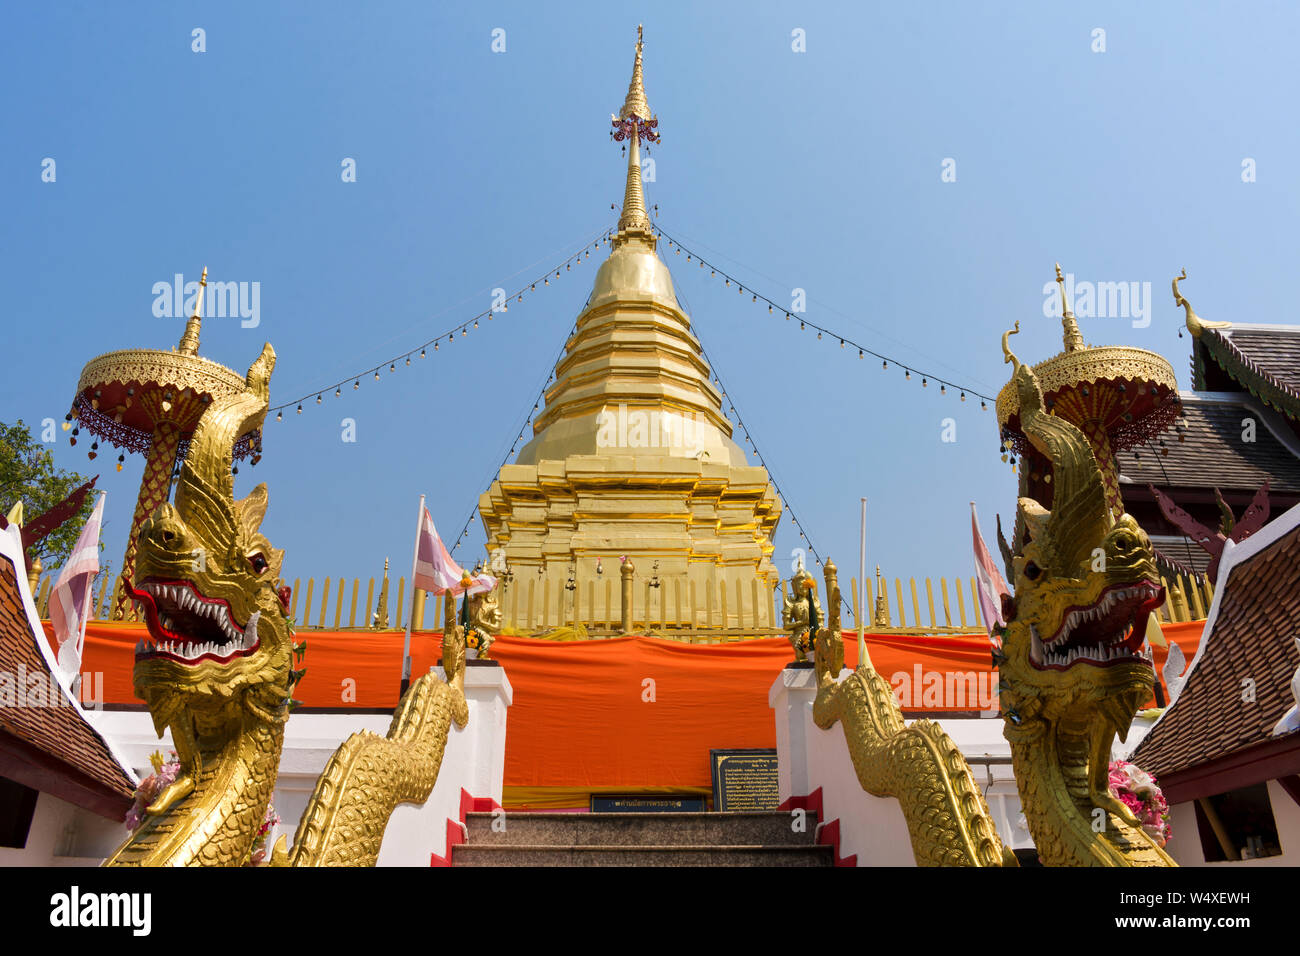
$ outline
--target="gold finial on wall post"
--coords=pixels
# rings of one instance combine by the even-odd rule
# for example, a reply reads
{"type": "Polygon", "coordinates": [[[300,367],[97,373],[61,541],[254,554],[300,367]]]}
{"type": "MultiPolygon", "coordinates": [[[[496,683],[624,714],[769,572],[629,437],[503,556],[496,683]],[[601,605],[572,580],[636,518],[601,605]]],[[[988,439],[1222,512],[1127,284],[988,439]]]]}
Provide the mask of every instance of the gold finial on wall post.
{"type": "Polygon", "coordinates": [[[841,593],[838,585],[837,568],[833,561],[829,557],[824,566],[824,577],[826,586],[827,604],[827,618],[826,627],[837,634],[842,630],[841,623],[841,593]]]}
{"type": "Polygon", "coordinates": [[[206,282],[207,270],[205,265],[202,273],[193,314],[188,320],[183,334],[177,348],[178,353],[192,355],[197,354],[200,342],[200,331],[206,288],[206,282]]]}
{"type": "Polygon", "coordinates": [[[622,557],[620,571],[621,581],[621,630],[624,635],[632,632],[633,606],[633,578],[635,570],[632,560],[628,557],[622,557]]]}
{"type": "Polygon", "coordinates": [[[884,586],[878,564],[875,571],[876,581],[876,593],[873,626],[887,628],[891,626],[886,604],[884,586]]]}

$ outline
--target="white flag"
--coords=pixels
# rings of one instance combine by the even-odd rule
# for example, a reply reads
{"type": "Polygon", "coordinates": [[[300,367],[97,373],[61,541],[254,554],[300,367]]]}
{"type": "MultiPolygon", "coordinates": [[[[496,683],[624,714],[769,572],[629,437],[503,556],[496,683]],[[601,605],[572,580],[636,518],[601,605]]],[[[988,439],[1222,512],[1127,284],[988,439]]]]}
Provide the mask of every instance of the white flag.
{"type": "Polygon", "coordinates": [[[438,535],[428,509],[423,508],[418,532],[413,586],[435,594],[443,594],[449,591],[456,597],[465,593],[476,594],[491,591],[498,583],[494,577],[486,573],[471,577],[468,589],[462,583],[465,573],[453,559],[438,535]]]}
{"type": "Polygon", "coordinates": [[[99,543],[105,493],[101,493],[90,516],[80,534],[70,556],[63,566],[52,590],[49,610],[50,618],[59,645],[57,661],[67,680],[72,681],[79,675],[87,621],[90,611],[93,580],[99,570],[99,543]]]}

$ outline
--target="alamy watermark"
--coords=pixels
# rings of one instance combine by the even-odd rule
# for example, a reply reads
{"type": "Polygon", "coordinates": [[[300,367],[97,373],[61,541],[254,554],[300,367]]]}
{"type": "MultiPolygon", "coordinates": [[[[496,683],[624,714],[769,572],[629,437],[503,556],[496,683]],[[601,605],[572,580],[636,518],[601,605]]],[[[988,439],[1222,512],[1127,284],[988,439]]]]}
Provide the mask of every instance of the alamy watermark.
{"type": "MultiPolygon", "coordinates": [[[[1066,299],[1072,303],[1072,312],[1076,318],[1110,318],[1131,319],[1133,328],[1146,328],[1151,324],[1151,282],[1125,281],[1103,282],[1077,281],[1072,273],[1065,273],[1064,280],[1066,299]]],[[[1043,284],[1043,316],[1061,318],[1060,286],[1054,279],[1043,284]]]]}
{"type": "Polygon", "coordinates": [[[598,416],[597,448],[660,448],[684,450],[690,456],[697,455],[701,449],[701,434],[706,425],[704,418],[697,411],[689,413],[655,409],[644,410],[640,409],[629,410],[625,403],[620,403],[616,411],[605,407],[598,416]]]}
{"type": "MultiPolygon", "coordinates": [[[[0,671],[0,708],[42,708],[72,706],[53,673],[43,670],[29,671],[21,660],[16,671],[0,671]]],[[[104,701],[104,672],[84,672],[79,678],[76,694],[83,707],[102,711],[104,701]]]]}
{"type": "Polygon", "coordinates": [[[900,671],[893,673],[889,679],[897,702],[902,709],[930,709],[995,711],[999,705],[997,675],[987,671],[948,671],[924,670],[918,662],[912,672],[900,671]]]}
{"type": "MultiPolygon", "coordinates": [[[[208,281],[202,314],[204,318],[240,318],[242,328],[257,328],[260,324],[260,282],[256,281],[208,281]]],[[[170,282],[160,281],[153,284],[153,315],[162,318],[187,318],[193,314],[200,287],[198,280],[186,281],[182,273],[177,273],[170,282]]]]}

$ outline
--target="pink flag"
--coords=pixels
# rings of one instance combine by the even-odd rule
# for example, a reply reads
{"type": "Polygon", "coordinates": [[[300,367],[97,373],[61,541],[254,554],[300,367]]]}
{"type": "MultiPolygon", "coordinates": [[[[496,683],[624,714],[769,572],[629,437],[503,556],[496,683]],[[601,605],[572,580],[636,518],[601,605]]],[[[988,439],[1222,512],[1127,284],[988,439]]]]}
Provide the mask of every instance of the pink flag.
{"type": "MultiPolygon", "coordinates": [[[[457,597],[467,591],[462,582],[464,571],[454,560],[439,537],[428,509],[423,508],[417,538],[416,557],[414,571],[414,587],[436,594],[443,594],[449,591],[457,597]]],[[[482,573],[472,578],[467,593],[476,594],[491,591],[496,585],[496,579],[488,574],[482,573]]]]}
{"type": "Polygon", "coordinates": [[[99,542],[105,494],[101,493],[90,516],[80,534],[70,556],[63,566],[52,590],[49,605],[49,614],[59,646],[57,659],[60,668],[70,681],[79,674],[87,620],[90,610],[93,580],[99,569],[99,542]]]}
{"type": "Polygon", "coordinates": [[[974,501],[971,505],[974,554],[980,606],[982,615],[991,641],[996,645],[993,636],[994,624],[1005,627],[1006,623],[1002,615],[1002,597],[1011,593],[997,568],[986,546],[980,530],[974,501]]]}

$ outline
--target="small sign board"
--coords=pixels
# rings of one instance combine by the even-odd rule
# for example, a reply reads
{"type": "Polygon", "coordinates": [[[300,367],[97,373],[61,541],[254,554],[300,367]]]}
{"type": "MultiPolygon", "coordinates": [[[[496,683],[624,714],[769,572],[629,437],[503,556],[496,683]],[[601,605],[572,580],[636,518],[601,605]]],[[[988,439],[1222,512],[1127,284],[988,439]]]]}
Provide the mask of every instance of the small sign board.
{"type": "Polygon", "coordinates": [[[773,749],[711,749],[710,755],[714,809],[718,811],[752,811],[777,809],[779,805],[777,762],[777,752],[773,749]]]}
{"type": "Polygon", "coordinates": [[[701,796],[653,795],[618,795],[592,794],[590,808],[592,813],[609,813],[646,812],[650,813],[671,812],[705,812],[705,798],[701,796]]]}

